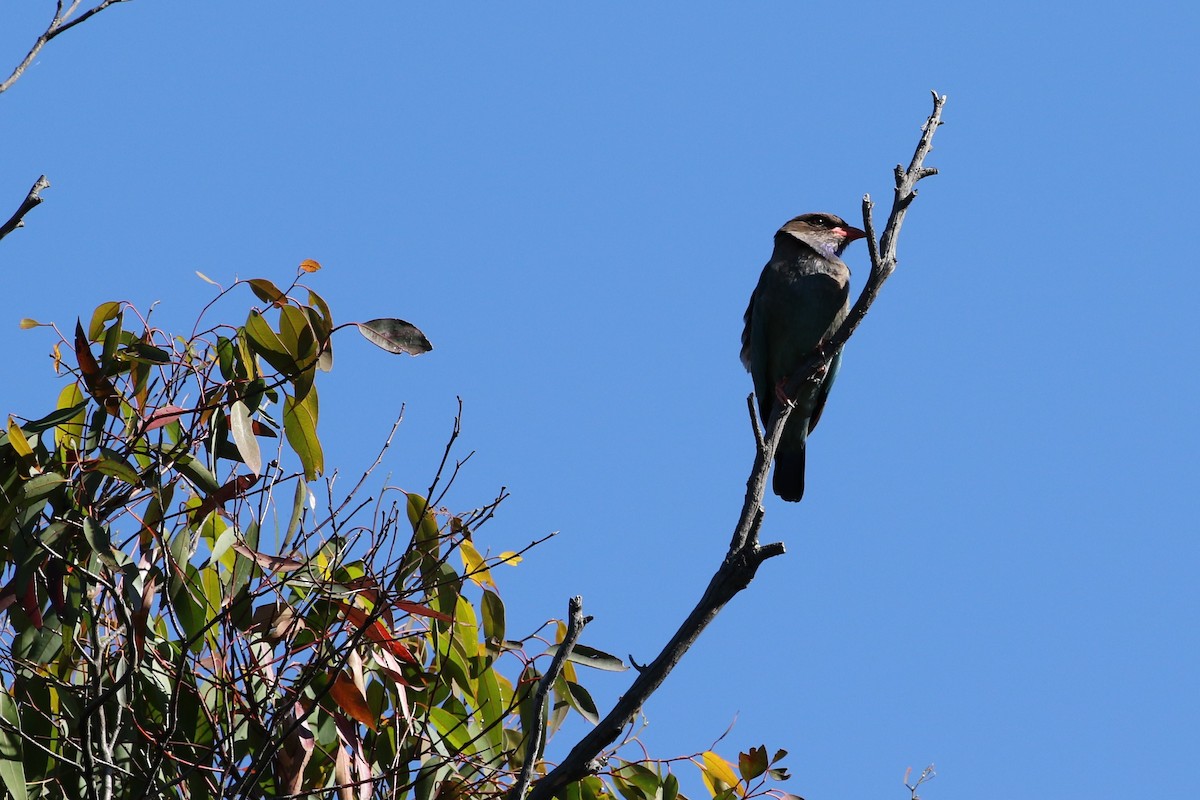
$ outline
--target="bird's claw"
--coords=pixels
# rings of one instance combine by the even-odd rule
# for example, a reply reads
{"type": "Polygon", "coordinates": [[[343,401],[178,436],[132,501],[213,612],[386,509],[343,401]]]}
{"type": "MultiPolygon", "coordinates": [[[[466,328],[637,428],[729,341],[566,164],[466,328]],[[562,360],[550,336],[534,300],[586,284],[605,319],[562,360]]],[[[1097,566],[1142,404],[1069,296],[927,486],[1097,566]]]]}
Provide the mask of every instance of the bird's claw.
{"type": "Polygon", "coordinates": [[[794,407],[795,403],[786,393],[786,389],[787,379],[782,379],[775,385],[775,394],[778,401],[785,407],[794,407]]]}

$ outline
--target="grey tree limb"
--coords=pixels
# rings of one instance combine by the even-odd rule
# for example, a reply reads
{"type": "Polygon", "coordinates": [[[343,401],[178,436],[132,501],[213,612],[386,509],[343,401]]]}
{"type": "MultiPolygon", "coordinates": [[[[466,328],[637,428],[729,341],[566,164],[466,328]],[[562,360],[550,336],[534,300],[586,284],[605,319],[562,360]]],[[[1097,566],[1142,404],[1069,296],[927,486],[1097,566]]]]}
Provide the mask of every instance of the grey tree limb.
{"type": "Polygon", "coordinates": [[[796,397],[802,384],[809,381],[818,381],[832,356],[838,352],[853,334],[875,300],[883,284],[895,270],[897,265],[896,242],[908,208],[917,195],[916,184],[924,178],[937,174],[937,169],[924,167],[924,160],[932,150],[932,139],[941,123],[942,111],[947,97],[934,91],[933,96],[933,110],[922,127],[922,135],[907,170],[898,164],[894,169],[895,184],[893,204],[881,238],[876,239],[872,212],[874,205],[869,195],[864,195],[862,204],[864,227],[871,263],[869,276],[858,298],[840,327],[791,377],[785,391],[789,397],[796,397]]]}
{"type": "Polygon", "coordinates": [[[54,38],[111,6],[127,0],[105,0],[76,16],[81,0],[72,0],[65,8],[63,0],[57,0],[55,14],[47,28],[36,40],[26,55],[7,78],[0,85],[0,94],[8,90],[21,76],[32,63],[45,45],[54,38]]]}
{"type": "MultiPolygon", "coordinates": [[[[111,6],[127,0],[104,0],[76,16],[81,0],[73,0],[64,6],[64,0],[56,0],[56,10],[53,18],[44,32],[39,35],[23,59],[0,84],[0,95],[8,90],[24,73],[36,58],[44,46],[54,38],[111,6]]],[[[39,193],[51,185],[44,174],[35,183],[15,214],[0,227],[0,240],[24,224],[24,216],[31,210],[43,201],[39,193]]]]}
{"type": "MultiPolygon", "coordinates": [[[[701,598],[653,662],[639,670],[638,677],[599,724],[573,747],[560,764],[535,783],[526,800],[549,800],[563,787],[603,768],[606,750],[617,738],[725,604],[750,583],[763,561],[786,552],[783,543],[758,544],[764,513],[762,503],[771,463],[792,406],[777,404],[761,434],[757,426],[752,398],[748,399],[755,442],[755,458],[747,484],[745,499],[726,555],[701,598]]],[[[791,397],[805,381],[819,381],[828,367],[829,361],[853,333],[896,265],[895,242],[908,206],[916,196],[915,183],[937,171],[922,165],[931,148],[932,136],[941,122],[941,111],[947,97],[934,93],[934,109],[923,127],[921,139],[908,169],[896,168],[896,188],[892,211],[878,248],[875,243],[870,197],[864,196],[863,210],[872,264],[870,276],[852,310],[833,337],[794,373],[786,388],[791,397]]]]}
{"type": "Polygon", "coordinates": [[[525,757],[517,781],[508,794],[508,800],[523,800],[531,782],[534,767],[544,747],[545,731],[545,709],[549,692],[574,648],[586,623],[582,610],[582,596],[574,596],[569,601],[567,630],[546,672],[538,683],[533,702],[534,710],[534,727],[528,734],[525,757]]]}
{"type": "Polygon", "coordinates": [[[44,174],[34,183],[26,197],[9,220],[0,226],[0,240],[18,228],[24,226],[24,216],[44,200],[39,193],[51,185],[44,174]]]}

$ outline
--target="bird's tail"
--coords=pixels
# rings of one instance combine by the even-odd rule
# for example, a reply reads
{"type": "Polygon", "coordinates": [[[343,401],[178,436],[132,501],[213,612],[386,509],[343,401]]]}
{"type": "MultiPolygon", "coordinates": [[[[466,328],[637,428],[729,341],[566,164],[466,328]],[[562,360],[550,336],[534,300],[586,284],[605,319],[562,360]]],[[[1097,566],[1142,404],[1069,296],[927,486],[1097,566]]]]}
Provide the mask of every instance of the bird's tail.
{"type": "Polygon", "coordinates": [[[805,448],[802,446],[789,452],[776,454],[773,479],[773,492],[787,502],[800,502],[803,496],[805,485],[805,448]]]}

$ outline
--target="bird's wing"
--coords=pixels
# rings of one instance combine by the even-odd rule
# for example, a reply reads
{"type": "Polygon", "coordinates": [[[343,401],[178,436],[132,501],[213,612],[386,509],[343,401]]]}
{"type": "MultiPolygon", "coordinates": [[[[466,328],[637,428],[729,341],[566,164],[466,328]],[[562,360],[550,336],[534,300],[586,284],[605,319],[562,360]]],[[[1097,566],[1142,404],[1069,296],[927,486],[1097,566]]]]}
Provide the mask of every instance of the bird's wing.
{"type": "Polygon", "coordinates": [[[769,304],[772,282],[776,277],[769,262],[761,274],[744,316],[745,325],[743,330],[741,356],[742,362],[751,375],[762,421],[764,425],[769,417],[774,399],[774,385],[770,367],[771,362],[770,339],[767,329],[769,322],[769,304]]]}
{"type": "Polygon", "coordinates": [[[741,343],[740,358],[742,363],[747,371],[751,371],[751,356],[753,315],[757,292],[757,288],[751,294],[748,306],[744,314],[744,328],[741,337],[741,343]]]}
{"type": "MultiPolygon", "coordinates": [[[[842,358],[842,350],[839,350],[830,361],[827,374],[820,387],[814,400],[813,410],[809,422],[809,431],[816,427],[835,379],[840,369],[842,358]]],[[[832,336],[842,324],[848,312],[849,292],[848,279],[846,282],[834,281],[837,286],[836,293],[840,300],[840,310],[836,314],[822,337],[822,341],[832,336]]]]}
{"type": "Polygon", "coordinates": [[[817,393],[808,426],[809,432],[816,427],[831,389],[833,383],[840,369],[842,357],[842,352],[840,349],[830,362],[828,372],[817,393]]]}

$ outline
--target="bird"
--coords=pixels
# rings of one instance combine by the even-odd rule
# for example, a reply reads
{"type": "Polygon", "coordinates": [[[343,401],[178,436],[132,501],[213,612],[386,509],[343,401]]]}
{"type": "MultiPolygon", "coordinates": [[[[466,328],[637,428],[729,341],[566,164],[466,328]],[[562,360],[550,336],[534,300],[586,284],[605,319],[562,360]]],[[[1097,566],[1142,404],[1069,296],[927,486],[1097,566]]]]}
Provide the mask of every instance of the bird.
{"type": "MultiPolygon", "coordinates": [[[[840,257],[847,245],[867,234],[832,213],[808,213],[790,219],[775,233],[773,254],[762,272],[745,313],[740,357],[752,377],[760,414],[765,428],[775,402],[788,401],[783,390],[794,371],[838,329],[848,312],[850,270],[840,257]]],[[[833,356],[823,379],[815,388],[789,400],[797,406],[788,419],[774,457],[773,492],[787,502],[799,502],[804,494],[806,440],[821,416],[828,395],[841,363],[841,349],[833,356]]]]}

